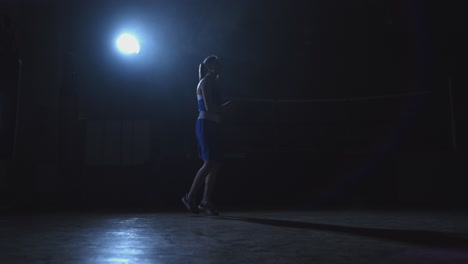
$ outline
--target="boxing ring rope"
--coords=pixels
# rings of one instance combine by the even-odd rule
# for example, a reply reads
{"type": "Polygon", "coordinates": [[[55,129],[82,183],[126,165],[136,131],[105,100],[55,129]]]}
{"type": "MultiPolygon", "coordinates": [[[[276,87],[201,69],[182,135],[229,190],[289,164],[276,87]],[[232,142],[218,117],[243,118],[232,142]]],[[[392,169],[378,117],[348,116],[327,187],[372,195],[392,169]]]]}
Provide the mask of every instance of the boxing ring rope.
{"type": "MultiPolygon", "coordinates": [[[[397,98],[401,98],[419,96],[425,96],[430,95],[435,93],[431,91],[416,91],[412,92],[389,94],[383,95],[365,96],[361,96],[341,98],[334,98],[312,99],[283,99],[261,98],[232,97],[229,99],[242,103],[273,103],[274,105],[283,104],[308,103],[341,102],[345,103],[356,102],[361,102],[375,100],[397,98]]],[[[455,128],[456,128],[454,120],[452,111],[450,111],[451,121],[451,125],[452,149],[456,150],[455,128]]],[[[453,108],[451,100],[450,103],[450,109],[453,108]]],[[[275,109],[279,106],[275,106],[273,108],[275,109]]]]}
{"type": "Polygon", "coordinates": [[[386,95],[376,96],[365,96],[357,97],[341,98],[319,99],[278,99],[252,98],[244,98],[234,97],[230,99],[241,102],[267,102],[276,103],[274,102],[282,103],[286,103],[319,102],[341,102],[360,101],[378,99],[382,99],[400,97],[411,96],[431,94],[431,91],[421,91],[419,92],[403,93],[386,95]]]}

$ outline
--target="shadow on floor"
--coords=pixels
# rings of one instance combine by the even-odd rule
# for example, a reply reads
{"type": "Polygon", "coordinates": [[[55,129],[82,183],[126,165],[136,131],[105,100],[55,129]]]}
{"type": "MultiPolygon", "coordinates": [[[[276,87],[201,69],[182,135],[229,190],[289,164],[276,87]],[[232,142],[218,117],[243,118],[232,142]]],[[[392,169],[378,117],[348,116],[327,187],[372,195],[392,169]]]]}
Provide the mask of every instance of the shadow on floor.
{"type": "Polygon", "coordinates": [[[468,238],[460,236],[461,234],[441,232],[421,230],[382,229],[374,228],[369,228],[346,226],[323,224],[304,222],[282,220],[268,219],[252,218],[229,216],[215,216],[216,219],[245,221],[245,222],[261,224],[274,226],[294,228],[309,229],[335,232],[381,239],[390,240],[398,242],[415,244],[423,246],[446,248],[468,248],[468,238]]]}

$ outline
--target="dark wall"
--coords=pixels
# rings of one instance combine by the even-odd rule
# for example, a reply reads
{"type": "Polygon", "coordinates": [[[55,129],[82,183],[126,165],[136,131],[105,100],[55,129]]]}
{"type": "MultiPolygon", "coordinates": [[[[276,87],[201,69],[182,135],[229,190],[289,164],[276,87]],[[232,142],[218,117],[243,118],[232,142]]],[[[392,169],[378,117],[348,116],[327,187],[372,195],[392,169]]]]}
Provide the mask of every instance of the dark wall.
{"type": "Polygon", "coordinates": [[[63,23],[61,19],[60,5],[43,2],[28,3],[21,3],[10,4],[9,9],[11,13],[15,15],[13,22],[15,26],[18,52],[16,56],[22,61],[21,72],[21,85],[19,86],[18,109],[16,124],[16,142],[14,156],[4,162],[8,172],[6,179],[7,191],[12,193],[14,199],[21,199],[32,200],[36,193],[48,192],[62,187],[64,182],[58,173],[58,152],[59,138],[58,127],[59,105],[59,92],[61,87],[63,46],[61,39],[63,23]]]}
{"type": "Polygon", "coordinates": [[[109,1],[89,1],[68,3],[24,2],[11,6],[16,15],[19,55],[23,63],[15,156],[2,162],[3,190],[13,194],[14,199],[44,206],[62,205],[151,206],[177,204],[202,163],[198,160],[194,129],[196,114],[195,92],[198,62],[214,52],[223,59],[225,71],[220,82],[227,97],[280,99],[276,102],[244,102],[239,111],[226,117],[225,122],[227,159],[215,193],[220,203],[243,206],[282,203],[305,207],[341,204],[352,205],[463,205],[467,198],[460,188],[466,183],[463,162],[466,150],[462,117],[463,57],[467,56],[456,36],[463,32],[462,7],[453,4],[437,7],[421,1],[337,1],[238,1],[234,2],[202,1],[195,4],[191,1],[135,1],[120,7],[109,1]],[[121,57],[112,47],[115,36],[128,23],[141,35],[142,53],[134,57],[121,57]],[[454,152],[448,82],[452,78],[458,150],[454,152]],[[285,102],[284,99],[324,99],[316,102],[285,102]],[[424,92],[408,96],[380,97],[386,94],[424,92]]]}

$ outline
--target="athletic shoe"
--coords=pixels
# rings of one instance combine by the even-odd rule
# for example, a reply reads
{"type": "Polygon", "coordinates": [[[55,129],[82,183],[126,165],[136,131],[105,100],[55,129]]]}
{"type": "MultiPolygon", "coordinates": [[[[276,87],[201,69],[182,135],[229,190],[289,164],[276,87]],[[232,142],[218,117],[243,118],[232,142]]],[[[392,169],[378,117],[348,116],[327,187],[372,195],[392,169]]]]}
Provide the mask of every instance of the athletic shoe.
{"type": "Polygon", "coordinates": [[[191,213],[198,214],[199,212],[196,207],[196,206],[192,200],[188,197],[188,194],[186,194],[186,195],[182,197],[182,201],[185,206],[191,213]]]}
{"type": "Polygon", "coordinates": [[[198,209],[205,212],[206,214],[215,216],[220,214],[219,213],[219,212],[214,209],[214,208],[203,201],[202,200],[198,207],[198,209]]]}

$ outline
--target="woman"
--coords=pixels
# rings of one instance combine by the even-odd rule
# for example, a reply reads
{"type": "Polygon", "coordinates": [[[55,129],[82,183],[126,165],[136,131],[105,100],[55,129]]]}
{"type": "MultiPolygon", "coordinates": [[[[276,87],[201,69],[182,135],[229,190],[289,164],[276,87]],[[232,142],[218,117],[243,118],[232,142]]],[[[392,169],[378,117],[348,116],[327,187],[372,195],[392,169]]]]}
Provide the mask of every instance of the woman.
{"type": "Polygon", "coordinates": [[[232,102],[230,101],[223,103],[217,83],[217,81],[222,70],[220,60],[214,55],[205,59],[199,66],[199,81],[196,92],[198,101],[199,116],[196,122],[196,135],[198,143],[199,157],[204,160],[204,164],[197,173],[190,190],[182,199],[182,201],[189,211],[193,213],[205,212],[209,215],[218,215],[219,212],[214,209],[212,198],[212,193],[215,179],[220,169],[223,156],[222,141],[221,120],[222,114],[232,109],[232,102]],[[203,198],[198,206],[196,206],[196,199],[197,193],[204,182],[205,184],[203,198]]]}

